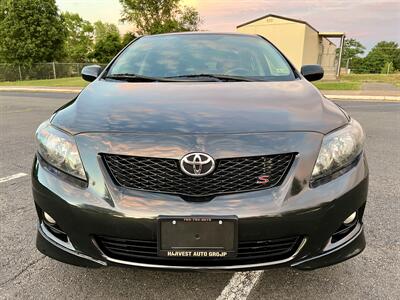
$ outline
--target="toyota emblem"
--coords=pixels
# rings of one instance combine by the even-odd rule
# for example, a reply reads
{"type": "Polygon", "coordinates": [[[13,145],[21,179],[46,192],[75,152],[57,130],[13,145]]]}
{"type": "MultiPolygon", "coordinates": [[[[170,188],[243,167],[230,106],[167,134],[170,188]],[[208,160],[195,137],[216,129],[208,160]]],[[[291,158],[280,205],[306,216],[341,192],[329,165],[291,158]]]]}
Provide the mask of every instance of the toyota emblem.
{"type": "Polygon", "coordinates": [[[181,159],[180,164],[181,170],[186,174],[190,176],[198,177],[205,176],[213,172],[215,168],[215,162],[213,158],[209,155],[204,153],[191,153],[186,155],[181,159]]]}

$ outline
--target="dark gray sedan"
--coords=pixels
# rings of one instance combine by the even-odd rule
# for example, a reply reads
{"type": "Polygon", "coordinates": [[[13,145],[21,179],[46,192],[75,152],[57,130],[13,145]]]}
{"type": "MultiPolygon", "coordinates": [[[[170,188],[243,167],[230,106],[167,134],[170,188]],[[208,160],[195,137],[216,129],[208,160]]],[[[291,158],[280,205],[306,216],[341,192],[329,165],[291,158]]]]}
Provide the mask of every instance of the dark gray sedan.
{"type": "Polygon", "coordinates": [[[309,81],[321,79],[324,71],[317,65],[304,65],[300,73],[271,43],[259,36],[235,34],[189,33],[139,37],[128,46],[103,70],[97,66],[86,67],[82,72],[83,78],[93,82],[74,99],[59,109],[37,129],[37,151],[32,170],[33,194],[38,216],[37,248],[44,254],[67,263],[90,267],[114,265],[172,269],[209,270],[263,269],[268,267],[289,266],[301,269],[313,269],[341,262],[360,253],[365,247],[362,219],[367,197],[368,183],[368,169],[364,151],[364,134],[360,124],[336,105],[322,96],[309,81]]]}

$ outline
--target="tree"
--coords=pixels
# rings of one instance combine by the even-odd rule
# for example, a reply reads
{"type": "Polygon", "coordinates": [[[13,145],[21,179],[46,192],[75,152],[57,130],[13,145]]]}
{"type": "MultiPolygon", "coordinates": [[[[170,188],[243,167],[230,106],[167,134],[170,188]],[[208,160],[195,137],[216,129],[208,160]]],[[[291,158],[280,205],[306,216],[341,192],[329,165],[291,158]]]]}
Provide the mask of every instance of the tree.
{"type": "Polygon", "coordinates": [[[64,26],[67,32],[67,36],[65,44],[65,52],[66,60],[73,62],[86,62],[88,59],[90,54],[93,50],[94,28],[92,24],[88,21],[84,20],[77,14],[66,12],[62,14],[64,21],[64,26]]]}
{"type": "Polygon", "coordinates": [[[353,73],[370,73],[364,64],[364,62],[365,58],[360,57],[356,57],[352,59],[350,64],[350,68],[353,73]]]}
{"type": "Polygon", "coordinates": [[[399,71],[400,69],[400,48],[397,48],[395,51],[393,61],[393,66],[395,70],[399,71]]]}
{"type": "Polygon", "coordinates": [[[381,73],[384,69],[385,65],[393,64],[395,70],[400,70],[400,51],[399,47],[397,43],[393,41],[381,41],[375,45],[364,59],[364,65],[367,70],[371,73],[381,73]]]}
{"type": "Polygon", "coordinates": [[[136,38],[135,34],[132,32],[128,32],[124,34],[122,38],[122,46],[124,47],[136,38]]]}
{"type": "MultiPolygon", "coordinates": [[[[350,59],[354,59],[365,52],[365,48],[360,42],[353,38],[351,38],[345,40],[343,47],[342,59],[341,64],[342,66],[346,66],[348,60],[350,59]]],[[[338,52],[341,49],[337,49],[338,52]]]]}
{"type": "Polygon", "coordinates": [[[385,62],[384,66],[382,67],[381,72],[382,74],[386,74],[393,73],[394,70],[393,63],[389,62],[385,62]]]}
{"type": "Polygon", "coordinates": [[[56,60],[60,58],[62,54],[63,46],[66,35],[63,25],[63,21],[58,11],[55,0],[20,0],[16,1],[10,0],[0,0],[0,56],[5,61],[11,63],[31,64],[38,62],[48,62],[56,60]]]}
{"type": "Polygon", "coordinates": [[[122,21],[126,22],[130,22],[135,26],[137,34],[154,34],[170,32],[189,31],[196,31],[201,21],[199,14],[194,8],[181,6],[181,0],[120,0],[123,7],[122,17],[122,21]]]}
{"type": "Polygon", "coordinates": [[[95,43],[94,50],[91,55],[97,62],[102,63],[106,63],[110,61],[122,48],[121,39],[118,29],[114,24],[105,23],[98,21],[94,24],[95,30],[95,43]]]}

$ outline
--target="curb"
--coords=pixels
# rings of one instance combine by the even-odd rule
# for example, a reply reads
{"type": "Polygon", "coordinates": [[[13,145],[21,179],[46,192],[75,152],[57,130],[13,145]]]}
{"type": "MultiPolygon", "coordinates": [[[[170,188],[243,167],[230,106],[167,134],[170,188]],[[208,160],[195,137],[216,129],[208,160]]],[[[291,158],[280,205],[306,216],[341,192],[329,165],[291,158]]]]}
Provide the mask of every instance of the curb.
{"type": "Polygon", "coordinates": [[[374,96],[364,95],[366,96],[358,95],[332,95],[326,94],[325,97],[331,100],[340,100],[345,101],[343,100],[362,101],[371,101],[390,102],[400,102],[400,96],[374,96]]]}
{"type": "MultiPolygon", "coordinates": [[[[16,92],[47,93],[79,93],[84,88],[77,88],[79,87],[71,88],[57,88],[35,87],[30,88],[28,87],[0,87],[0,92],[16,92]]],[[[376,96],[364,95],[366,96],[360,95],[336,95],[324,94],[325,97],[331,100],[338,100],[365,101],[394,102],[400,102],[400,96],[376,96]]]]}

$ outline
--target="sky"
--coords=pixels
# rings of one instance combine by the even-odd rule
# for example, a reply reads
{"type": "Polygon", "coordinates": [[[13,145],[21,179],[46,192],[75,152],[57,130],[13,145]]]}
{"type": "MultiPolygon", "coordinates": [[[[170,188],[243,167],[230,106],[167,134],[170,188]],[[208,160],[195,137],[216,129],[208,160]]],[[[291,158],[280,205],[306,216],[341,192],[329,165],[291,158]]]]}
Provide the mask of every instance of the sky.
{"type": "MultiPolygon", "coordinates": [[[[276,14],[305,21],[321,32],[332,31],[340,31],[345,32],[348,38],[355,38],[369,49],[382,40],[391,40],[400,43],[400,0],[267,0],[182,0],[183,4],[195,7],[199,12],[203,22],[200,28],[202,30],[229,32],[235,31],[237,25],[267,14],[276,14]]],[[[124,33],[133,27],[128,24],[123,24],[119,21],[122,8],[118,0],[56,0],[60,10],[78,13],[85,19],[94,22],[98,20],[117,24],[121,32],[124,33]]]]}

